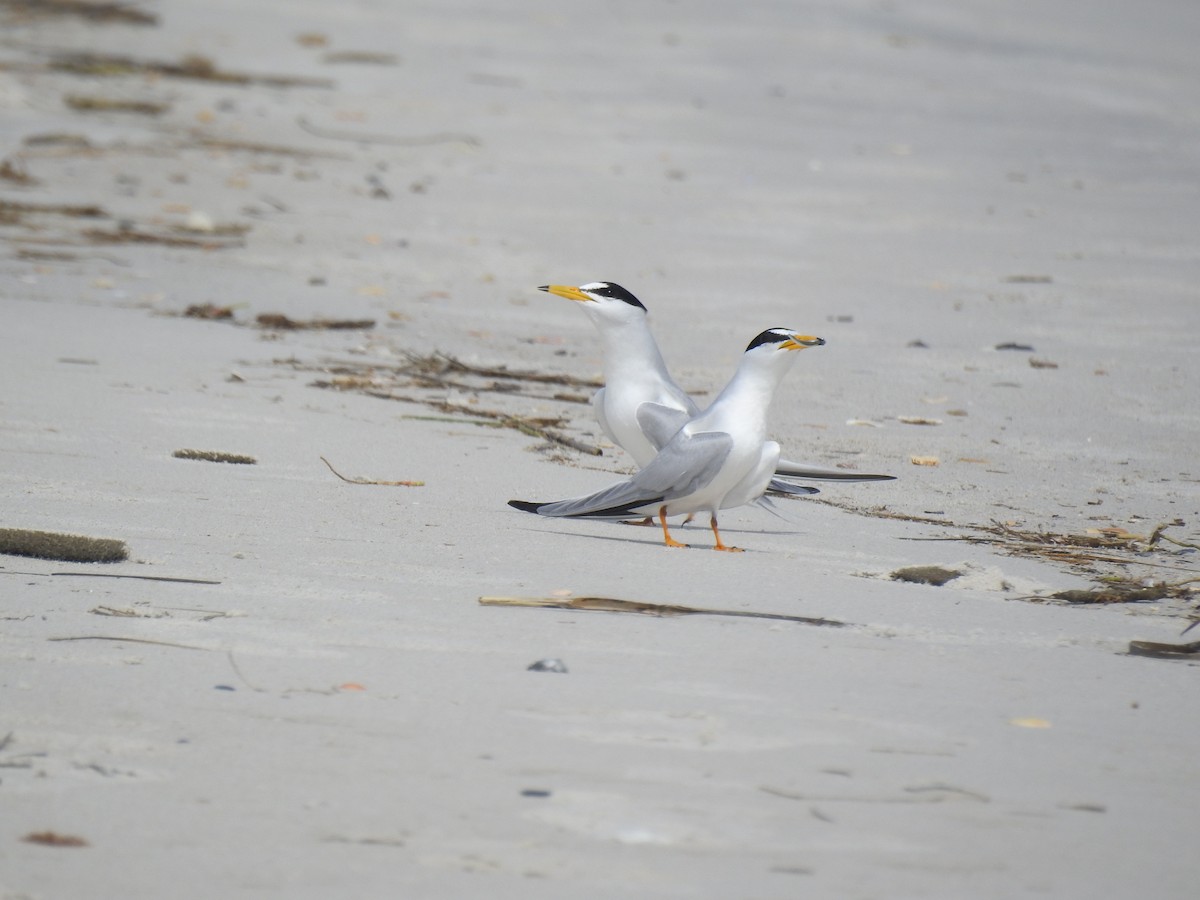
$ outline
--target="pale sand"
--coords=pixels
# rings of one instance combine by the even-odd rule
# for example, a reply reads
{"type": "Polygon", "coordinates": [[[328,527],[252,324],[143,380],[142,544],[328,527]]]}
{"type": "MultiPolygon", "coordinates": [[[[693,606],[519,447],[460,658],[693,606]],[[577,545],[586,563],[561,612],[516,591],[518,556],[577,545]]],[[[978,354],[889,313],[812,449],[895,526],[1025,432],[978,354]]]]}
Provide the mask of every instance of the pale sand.
{"type": "MultiPolygon", "coordinates": [[[[133,559],[105,567],[0,556],[0,898],[189,897],[1192,897],[1200,816],[1194,662],[1127,656],[1130,640],[1179,642],[1194,601],[1076,607],[1017,599],[1095,584],[1081,571],[948,538],[993,521],[1064,535],[1114,527],[1200,542],[1197,191],[1200,180],[1199,8],[1193,3],[975,2],[747,4],[319,4],[166,0],[158,28],[21,20],[0,8],[2,63],[45,63],[51,50],[86,49],[170,62],[201,53],[228,70],[332,79],[333,88],[226,85],[167,77],[100,79],[10,67],[0,73],[2,153],[39,184],[0,180],[0,198],[27,203],[101,204],[111,220],[41,214],[3,223],[0,433],[4,526],[123,538],[133,559]],[[323,361],[390,364],[437,349],[471,363],[593,377],[600,365],[586,318],[537,284],[614,279],[643,297],[678,380],[711,397],[756,331],[780,324],[822,335],[828,346],[804,354],[780,392],[772,420],[787,457],[900,475],[892,484],[825,487],[819,500],[958,523],[949,529],[802,501],[783,504],[793,523],[747,509],[726,514],[724,531],[746,554],[713,554],[703,525],[683,530],[694,550],[664,549],[656,530],[537,519],[506,508],[508,498],[555,499],[599,488],[628,467],[623,455],[534,454],[539,441],[516,431],[424,419],[430,408],[309,387],[323,361]],[[833,618],[854,626],[837,630],[747,618],[672,618],[479,606],[480,595],[550,596],[556,592],[833,618]],[[187,221],[250,225],[242,247],[216,250],[83,242],[85,227],[164,232],[187,221]],[[375,331],[283,333],[174,317],[193,303],[233,304],[241,324],[261,313],[379,320],[375,331]],[[66,94],[169,103],[164,116],[70,112],[66,94]],[[971,574],[940,588],[887,581],[894,568],[927,562],[971,566],[971,574]],[[173,459],[181,447],[253,455],[255,467],[173,459]],[[197,147],[197,136],[299,149],[310,155],[197,147]],[[414,488],[349,485],[333,477],[320,455],[348,476],[427,482],[414,488]],[[396,54],[397,65],[322,61],[339,50],[396,54]],[[44,831],[86,839],[86,848],[37,846],[21,838],[44,831]],[[48,134],[85,136],[91,147],[25,142],[48,134]],[[112,574],[207,579],[219,585],[104,578],[112,574]],[[568,675],[527,672],[545,657],[562,658],[568,675]]],[[[446,390],[448,400],[528,416],[568,416],[571,437],[599,441],[588,407],[557,400],[446,390]]],[[[1169,582],[1197,576],[1196,553],[1171,544],[1104,571],[1169,582]]]]}

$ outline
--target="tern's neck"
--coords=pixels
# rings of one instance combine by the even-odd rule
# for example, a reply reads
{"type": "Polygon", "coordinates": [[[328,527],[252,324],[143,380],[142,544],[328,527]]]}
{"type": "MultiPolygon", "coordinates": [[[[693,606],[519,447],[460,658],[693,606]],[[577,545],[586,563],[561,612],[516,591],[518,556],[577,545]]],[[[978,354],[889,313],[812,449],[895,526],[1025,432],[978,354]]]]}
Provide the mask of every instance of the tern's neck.
{"type": "Polygon", "coordinates": [[[718,396],[710,409],[733,415],[743,424],[765,432],[768,411],[776,390],[789,366],[778,364],[791,361],[777,360],[774,365],[768,364],[764,365],[761,360],[744,360],[731,380],[718,396]]]}
{"type": "Polygon", "coordinates": [[[622,376],[628,378],[632,372],[646,374],[666,371],[665,362],[645,320],[632,320],[601,329],[600,333],[603,346],[604,372],[606,382],[622,376]],[[629,362],[634,362],[638,365],[631,370],[629,362]]]}

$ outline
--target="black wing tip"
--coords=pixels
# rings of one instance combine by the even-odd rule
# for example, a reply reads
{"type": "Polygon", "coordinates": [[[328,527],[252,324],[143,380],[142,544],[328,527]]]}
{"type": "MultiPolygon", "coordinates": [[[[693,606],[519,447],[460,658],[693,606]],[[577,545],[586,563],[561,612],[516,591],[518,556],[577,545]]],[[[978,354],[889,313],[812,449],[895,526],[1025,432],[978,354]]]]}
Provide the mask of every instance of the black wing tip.
{"type": "Polygon", "coordinates": [[[515,509],[536,514],[544,504],[535,502],[518,500],[511,500],[507,502],[509,506],[515,509]]]}

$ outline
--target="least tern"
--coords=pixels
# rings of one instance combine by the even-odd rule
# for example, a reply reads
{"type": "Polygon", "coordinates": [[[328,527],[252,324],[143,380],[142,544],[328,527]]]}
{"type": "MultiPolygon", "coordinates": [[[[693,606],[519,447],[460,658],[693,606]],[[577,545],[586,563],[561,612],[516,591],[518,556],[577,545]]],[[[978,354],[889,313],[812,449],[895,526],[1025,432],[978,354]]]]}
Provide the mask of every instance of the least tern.
{"type": "MultiPolygon", "coordinates": [[[[600,336],[605,386],[595,393],[592,403],[603,433],[632,456],[639,467],[646,467],[677,430],[701,411],[691,397],[674,382],[647,323],[647,309],[630,291],[612,282],[593,282],[579,286],[545,285],[538,289],[580,303],[600,336]]],[[[865,474],[780,460],[769,489],[783,493],[813,493],[817,490],[780,479],[795,479],[850,482],[892,480],[894,476],[865,474]]]]}
{"type": "Polygon", "coordinates": [[[658,516],[667,547],[687,547],[671,537],[667,522],[668,516],[708,512],[717,550],[739,550],[721,542],[716,512],[757,501],[767,490],[780,458],[780,444],[766,439],[766,414],[778,384],[796,357],[790,352],[824,344],[824,340],[781,327],[760,332],[749,344],[733,377],[708,409],[689,419],[663,446],[654,458],[632,478],[585,497],[546,503],[511,500],[510,507],[551,517],[622,519],[633,515],[658,516]]]}

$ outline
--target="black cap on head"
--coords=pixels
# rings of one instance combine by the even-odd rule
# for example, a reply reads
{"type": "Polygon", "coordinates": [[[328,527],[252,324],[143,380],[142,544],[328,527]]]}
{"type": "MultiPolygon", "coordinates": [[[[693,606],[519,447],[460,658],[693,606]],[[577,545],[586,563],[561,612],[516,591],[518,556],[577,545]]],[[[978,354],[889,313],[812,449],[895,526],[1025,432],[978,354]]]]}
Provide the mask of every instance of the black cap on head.
{"type": "Polygon", "coordinates": [[[579,290],[604,297],[619,300],[635,307],[645,310],[645,306],[630,292],[618,284],[607,282],[595,282],[579,286],[579,290]]]}
{"type": "Polygon", "coordinates": [[[748,351],[764,344],[775,343],[781,343],[792,338],[792,332],[784,328],[771,328],[762,332],[753,339],[749,344],[746,349],[748,351]]]}

